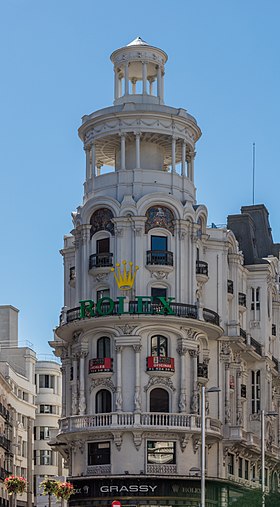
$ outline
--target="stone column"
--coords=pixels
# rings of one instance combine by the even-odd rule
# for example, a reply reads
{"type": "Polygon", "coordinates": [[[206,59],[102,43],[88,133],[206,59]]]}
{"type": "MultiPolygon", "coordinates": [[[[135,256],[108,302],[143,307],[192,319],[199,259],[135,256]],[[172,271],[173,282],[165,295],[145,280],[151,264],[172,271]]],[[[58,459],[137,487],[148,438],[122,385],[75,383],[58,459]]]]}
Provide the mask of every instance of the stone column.
{"type": "Polygon", "coordinates": [[[178,346],[177,351],[180,357],[180,367],[181,371],[180,386],[179,409],[179,412],[184,413],[186,413],[187,409],[186,390],[186,356],[187,350],[186,341],[184,338],[180,338],[179,340],[178,338],[178,346]]]}
{"type": "Polygon", "coordinates": [[[125,135],[123,132],[121,135],[121,169],[124,170],[125,170],[125,135]]]}
{"type": "Polygon", "coordinates": [[[95,167],[96,163],[95,152],[95,143],[92,143],[91,148],[91,164],[90,173],[89,177],[91,178],[95,176],[95,167]]]}
{"type": "Polygon", "coordinates": [[[197,414],[199,409],[198,402],[198,395],[197,374],[197,364],[198,350],[189,350],[189,354],[192,359],[193,382],[192,391],[193,392],[191,402],[191,413],[196,414],[197,414]]]}
{"type": "Polygon", "coordinates": [[[136,145],[136,169],[140,169],[140,135],[141,135],[140,133],[136,133],[135,135],[136,145]]]}
{"type": "Polygon", "coordinates": [[[153,88],[154,78],[151,78],[147,81],[149,81],[149,94],[152,95],[153,95],[153,88]]]}
{"type": "Polygon", "coordinates": [[[79,381],[80,379],[79,394],[80,394],[79,399],[79,413],[80,415],[84,415],[86,410],[85,389],[85,358],[87,355],[87,351],[82,350],[80,354],[80,369],[79,374],[80,376],[79,381]]]}
{"type": "Polygon", "coordinates": [[[85,146],[84,148],[86,156],[86,181],[88,181],[89,180],[91,176],[90,165],[90,146],[85,146]]]}
{"type": "Polygon", "coordinates": [[[65,417],[66,415],[66,366],[63,361],[60,370],[61,370],[62,378],[62,392],[61,396],[62,402],[62,406],[61,417],[65,417]]]}
{"type": "Polygon", "coordinates": [[[231,422],[231,416],[230,397],[229,387],[230,383],[230,363],[225,363],[225,423],[228,424],[231,422]]]}
{"type": "Polygon", "coordinates": [[[142,403],[141,402],[141,391],[140,370],[140,359],[141,345],[134,345],[133,348],[135,352],[135,384],[134,405],[134,411],[136,412],[140,412],[142,403]]]}
{"type": "Polygon", "coordinates": [[[237,399],[237,409],[236,420],[236,424],[242,426],[243,424],[243,408],[241,394],[241,390],[242,372],[240,368],[237,371],[236,385],[237,399]]]}
{"type": "Polygon", "coordinates": [[[115,99],[118,99],[119,97],[119,78],[118,73],[116,68],[114,68],[114,95],[115,99]]]}
{"type": "Polygon", "coordinates": [[[185,176],[186,174],[186,143],[184,139],[182,142],[182,151],[181,168],[181,176],[185,176]]]}
{"type": "Polygon", "coordinates": [[[143,94],[147,94],[147,64],[146,62],[142,62],[142,92],[143,94]]]}
{"type": "Polygon", "coordinates": [[[136,78],[132,78],[131,80],[132,86],[132,94],[136,94],[136,84],[137,80],[136,78]]]}
{"type": "Polygon", "coordinates": [[[161,98],[161,69],[159,65],[157,68],[157,96],[160,100],[161,98]]]}
{"type": "Polygon", "coordinates": [[[72,391],[72,415],[76,415],[77,413],[78,392],[77,385],[77,366],[78,356],[77,354],[73,354],[73,358],[72,362],[73,366],[73,372],[72,391]]]}
{"type": "Polygon", "coordinates": [[[194,181],[194,163],[195,153],[193,150],[190,154],[190,179],[193,183],[194,181]]]}
{"type": "Polygon", "coordinates": [[[122,397],[122,374],[121,376],[122,370],[122,346],[116,346],[116,351],[117,355],[116,360],[117,381],[116,392],[116,411],[118,412],[122,411],[123,398],[122,397]]]}
{"type": "Polygon", "coordinates": [[[174,137],[172,137],[172,172],[175,173],[176,169],[176,138],[174,137]]]}
{"type": "Polygon", "coordinates": [[[128,63],[125,63],[124,73],[125,85],[125,95],[128,95],[129,93],[129,86],[128,69],[128,63]]]}

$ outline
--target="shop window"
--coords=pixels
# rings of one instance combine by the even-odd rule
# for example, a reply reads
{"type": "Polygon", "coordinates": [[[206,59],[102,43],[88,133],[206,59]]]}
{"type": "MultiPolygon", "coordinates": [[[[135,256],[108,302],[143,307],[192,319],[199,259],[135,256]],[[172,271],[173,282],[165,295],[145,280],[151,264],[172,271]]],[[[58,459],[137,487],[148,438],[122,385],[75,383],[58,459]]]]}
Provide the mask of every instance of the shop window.
{"type": "Polygon", "coordinates": [[[111,402],[111,392],[105,389],[101,389],[103,390],[98,391],[96,395],[96,413],[109,413],[112,411],[111,402]]]}
{"type": "Polygon", "coordinates": [[[111,461],[110,456],[110,442],[97,442],[95,443],[88,443],[88,466],[95,465],[103,465],[110,464],[111,461]]]}
{"type": "Polygon", "coordinates": [[[168,341],[166,337],[160,335],[156,335],[151,338],[151,355],[155,357],[167,357],[168,355],[168,341]]]}
{"type": "Polygon", "coordinates": [[[106,358],[110,357],[110,338],[106,337],[102,337],[98,339],[97,344],[97,358],[106,358]]]}
{"type": "Polygon", "coordinates": [[[163,389],[159,388],[156,388],[151,391],[150,396],[150,412],[163,413],[168,413],[169,411],[169,395],[167,391],[163,389]]]}
{"type": "Polygon", "coordinates": [[[176,464],[176,443],[171,441],[147,441],[147,464],[176,464]]]}

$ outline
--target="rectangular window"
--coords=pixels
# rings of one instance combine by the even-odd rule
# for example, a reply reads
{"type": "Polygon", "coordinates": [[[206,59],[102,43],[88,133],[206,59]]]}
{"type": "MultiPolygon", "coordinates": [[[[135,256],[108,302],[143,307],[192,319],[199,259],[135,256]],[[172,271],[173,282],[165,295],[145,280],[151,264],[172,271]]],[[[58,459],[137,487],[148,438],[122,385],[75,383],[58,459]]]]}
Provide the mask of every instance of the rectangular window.
{"type": "Polygon", "coordinates": [[[27,457],[27,443],[28,442],[24,441],[22,443],[22,455],[23,457],[27,457]]]}
{"type": "Polygon", "coordinates": [[[111,460],[110,459],[110,442],[98,442],[96,443],[89,443],[88,446],[88,464],[89,466],[94,465],[101,465],[110,464],[111,460]]]}
{"type": "Polygon", "coordinates": [[[96,254],[109,253],[110,251],[110,238],[105,238],[96,241],[96,254]]]}
{"type": "Polygon", "coordinates": [[[251,387],[251,396],[252,414],[259,413],[260,409],[260,370],[256,370],[258,371],[252,371],[251,374],[251,380],[252,378],[251,387]]]}
{"type": "Polygon", "coordinates": [[[33,457],[34,465],[38,464],[36,462],[36,452],[38,451],[34,450],[33,451],[33,457]]]}
{"type": "Polygon", "coordinates": [[[54,388],[54,375],[39,375],[39,388],[54,388]]]}
{"type": "Polygon", "coordinates": [[[249,480],[249,462],[246,458],[244,461],[244,478],[247,480],[249,480]]]}
{"type": "Polygon", "coordinates": [[[151,236],[151,250],[154,251],[167,251],[167,237],[163,236],[151,236]]]}
{"type": "Polygon", "coordinates": [[[228,455],[228,474],[234,475],[234,454],[230,453],[228,455]]]}
{"type": "Polygon", "coordinates": [[[260,310],[260,289],[259,287],[255,289],[255,288],[252,287],[251,290],[251,310],[260,310]]]}
{"type": "Polygon", "coordinates": [[[50,438],[50,430],[49,432],[50,428],[48,427],[40,427],[40,440],[49,440],[50,438]]]}
{"type": "Polygon", "coordinates": [[[51,465],[53,464],[52,459],[52,451],[50,450],[40,450],[40,465],[51,465]]]}
{"type": "Polygon", "coordinates": [[[147,464],[176,464],[176,443],[171,441],[147,441],[147,464]]]}
{"type": "Polygon", "coordinates": [[[110,289],[100,289],[102,290],[98,290],[96,294],[97,294],[97,301],[98,301],[102,298],[106,297],[110,297],[110,289]]]}
{"type": "Polygon", "coordinates": [[[55,413],[54,408],[54,406],[50,405],[40,405],[40,413],[46,413],[50,414],[55,413]]]}
{"type": "Polygon", "coordinates": [[[239,456],[238,461],[238,477],[242,478],[243,476],[243,458],[240,458],[239,456]]]}

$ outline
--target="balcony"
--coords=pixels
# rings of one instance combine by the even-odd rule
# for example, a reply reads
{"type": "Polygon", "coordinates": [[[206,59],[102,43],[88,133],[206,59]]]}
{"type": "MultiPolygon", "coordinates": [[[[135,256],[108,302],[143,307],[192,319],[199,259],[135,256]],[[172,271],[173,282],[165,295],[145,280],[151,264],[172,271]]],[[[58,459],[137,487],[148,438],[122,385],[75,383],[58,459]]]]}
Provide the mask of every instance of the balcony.
{"type": "Polygon", "coordinates": [[[10,414],[8,409],[1,403],[0,404],[0,415],[1,415],[5,418],[7,422],[10,420],[10,414]]]}
{"type": "Polygon", "coordinates": [[[208,364],[204,363],[198,363],[197,366],[197,376],[199,379],[203,379],[207,380],[208,378],[208,364]]]}
{"type": "MultiPolygon", "coordinates": [[[[166,431],[170,428],[184,433],[187,430],[193,433],[201,434],[201,417],[195,414],[163,413],[144,412],[140,413],[127,412],[108,413],[92,415],[74,416],[67,417],[59,420],[59,435],[71,432],[84,432],[94,430],[104,432],[104,428],[128,431],[128,429],[139,429],[139,426],[145,427],[148,430],[159,430],[166,431]]],[[[207,434],[219,437],[221,434],[221,424],[219,420],[206,417],[206,430],[207,434]]]]}
{"type": "Polygon", "coordinates": [[[105,268],[109,273],[111,267],[113,266],[113,253],[101,253],[99,254],[94,254],[90,255],[89,262],[89,272],[91,273],[93,270],[105,268]]]}
{"type": "Polygon", "coordinates": [[[76,281],[76,277],[75,266],[71,267],[70,266],[69,275],[69,284],[71,287],[75,287],[76,281]]]}
{"type": "Polygon", "coordinates": [[[208,263],[207,263],[203,261],[197,260],[196,263],[196,274],[199,275],[203,275],[207,277],[208,277],[208,263]]]}
{"type": "Polygon", "coordinates": [[[164,278],[174,269],[173,264],[173,252],[161,250],[151,250],[146,252],[146,268],[152,273],[153,273],[156,278],[160,279],[164,278]]]}
{"type": "Polygon", "coordinates": [[[233,281],[231,280],[227,280],[227,293],[231,295],[235,294],[234,293],[234,288],[233,281]]]}
{"type": "Polygon", "coordinates": [[[89,360],[89,374],[94,374],[95,376],[99,376],[97,375],[103,373],[109,374],[107,373],[113,373],[113,359],[108,357],[104,358],[94,358],[89,360]]]}
{"type": "Polygon", "coordinates": [[[244,309],[246,309],[246,294],[239,292],[238,295],[238,302],[239,306],[243,308],[244,309]]]}
{"type": "Polygon", "coordinates": [[[173,374],[175,370],[174,365],[174,358],[166,357],[149,356],[146,360],[146,371],[149,373],[156,372],[157,376],[169,376],[173,374]]]}
{"type": "Polygon", "coordinates": [[[6,451],[10,453],[11,451],[11,441],[7,439],[4,435],[0,435],[0,447],[4,448],[6,451]]]}

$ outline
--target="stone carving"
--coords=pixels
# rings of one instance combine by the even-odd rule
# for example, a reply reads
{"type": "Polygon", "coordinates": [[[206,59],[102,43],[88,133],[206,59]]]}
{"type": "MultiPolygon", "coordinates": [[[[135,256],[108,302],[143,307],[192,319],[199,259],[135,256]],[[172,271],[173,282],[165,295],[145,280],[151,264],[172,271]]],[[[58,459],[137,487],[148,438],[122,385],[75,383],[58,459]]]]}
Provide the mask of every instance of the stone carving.
{"type": "Polygon", "coordinates": [[[108,279],[109,274],[107,273],[98,273],[95,277],[96,281],[98,282],[107,281],[108,279]]]}
{"type": "Polygon", "coordinates": [[[195,390],[192,396],[191,403],[191,413],[193,414],[197,414],[198,412],[198,394],[195,390]]]}
{"type": "Polygon", "coordinates": [[[105,230],[109,232],[113,235],[114,235],[114,226],[112,222],[113,214],[111,210],[107,208],[100,208],[93,213],[90,220],[91,229],[90,232],[90,237],[91,237],[97,232],[101,230],[105,230]]]}
{"type": "Polygon", "coordinates": [[[151,272],[151,277],[153,277],[159,280],[166,279],[168,278],[168,273],[163,271],[153,271],[155,272],[151,272]]]}
{"type": "Polygon", "coordinates": [[[193,451],[195,455],[198,450],[200,446],[200,438],[195,435],[192,436],[193,451]]]}
{"type": "Polygon", "coordinates": [[[170,231],[174,236],[174,215],[172,211],[168,208],[164,206],[152,206],[147,210],[146,214],[147,220],[145,224],[145,233],[146,233],[153,228],[158,227],[164,228],[170,231]]]}
{"type": "Polygon", "coordinates": [[[119,326],[119,327],[124,335],[131,335],[134,330],[137,326],[135,325],[126,324],[123,326],[119,326]]]}
{"type": "Polygon", "coordinates": [[[185,433],[186,434],[181,435],[180,439],[180,443],[181,451],[184,452],[184,450],[185,450],[190,439],[190,435],[185,433]]]}
{"type": "Polygon", "coordinates": [[[150,387],[159,385],[160,386],[165,386],[171,389],[173,392],[177,390],[176,389],[173,384],[172,380],[168,378],[158,377],[154,377],[150,378],[148,383],[144,388],[145,391],[147,391],[150,387]]]}
{"type": "Polygon", "coordinates": [[[142,433],[138,432],[133,432],[133,436],[134,444],[137,450],[138,452],[142,443],[142,433]]]}
{"type": "Polygon", "coordinates": [[[109,389],[113,392],[117,391],[111,379],[107,378],[101,378],[99,379],[92,380],[92,382],[90,388],[90,392],[94,389],[100,386],[103,386],[109,389]]]}
{"type": "Polygon", "coordinates": [[[122,439],[122,433],[118,432],[114,432],[113,434],[114,442],[116,446],[118,451],[122,450],[121,449],[123,437],[122,439]]]}
{"type": "Polygon", "coordinates": [[[179,411],[181,412],[185,412],[186,410],[186,394],[184,390],[181,390],[178,406],[179,406],[179,411]]]}
{"type": "Polygon", "coordinates": [[[135,389],[134,400],[134,408],[136,412],[139,412],[141,409],[141,398],[140,387],[136,387],[135,389]]]}
{"type": "Polygon", "coordinates": [[[122,403],[123,401],[122,396],[122,392],[120,387],[117,387],[116,394],[116,409],[117,411],[121,411],[122,409],[122,403]]]}

